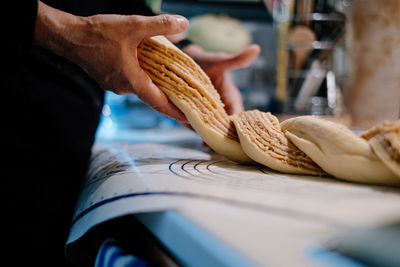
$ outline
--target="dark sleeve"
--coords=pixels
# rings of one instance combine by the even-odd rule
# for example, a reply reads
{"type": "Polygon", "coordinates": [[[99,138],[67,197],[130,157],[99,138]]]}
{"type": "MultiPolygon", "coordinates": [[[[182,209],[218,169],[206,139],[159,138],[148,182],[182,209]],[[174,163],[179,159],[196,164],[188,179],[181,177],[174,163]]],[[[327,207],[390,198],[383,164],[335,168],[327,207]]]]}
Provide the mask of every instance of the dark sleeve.
{"type": "Polygon", "coordinates": [[[3,8],[2,9],[4,12],[1,17],[1,23],[2,27],[5,31],[5,42],[10,45],[21,45],[23,46],[30,45],[33,39],[35,26],[37,15],[38,4],[37,0],[26,0],[22,1],[6,0],[4,4],[2,3],[3,8]]]}
{"type": "Polygon", "coordinates": [[[150,9],[145,0],[136,0],[132,1],[120,0],[114,0],[110,1],[107,1],[106,9],[106,13],[120,14],[125,15],[135,15],[152,16],[157,15],[150,9]]]}

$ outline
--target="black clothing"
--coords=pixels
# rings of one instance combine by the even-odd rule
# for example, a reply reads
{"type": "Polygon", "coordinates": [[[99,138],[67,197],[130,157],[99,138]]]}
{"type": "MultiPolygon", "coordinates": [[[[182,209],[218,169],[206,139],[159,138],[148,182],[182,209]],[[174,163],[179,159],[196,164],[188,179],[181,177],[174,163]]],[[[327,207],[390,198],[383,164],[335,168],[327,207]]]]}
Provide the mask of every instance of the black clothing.
{"type": "MultiPolygon", "coordinates": [[[[104,92],[83,70],[71,62],[45,49],[32,45],[32,41],[37,13],[37,0],[27,0],[22,3],[18,1],[7,1],[4,7],[6,14],[1,19],[6,39],[1,42],[3,70],[0,81],[3,104],[3,137],[1,145],[4,157],[1,184],[1,192],[3,207],[3,222],[5,233],[2,237],[7,253],[16,255],[17,265],[23,261],[36,263],[42,266],[68,266],[64,254],[64,246],[69,230],[72,214],[83,178],[84,178],[103,104],[104,92]],[[19,22],[14,25],[16,18],[19,22]]],[[[151,11],[144,5],[143,1],[105,0],[49,0],[44,2],[53,7],[79,15],[90,15],[102,13],[136,14],[151,15],[151,11]]]]}
{"type": "Polygon", "coordinates": [[[10,223],[7,228],[9,246],[13,251],[22,255],[36,258],[38,264],[43,264],[47,259],[55,266],[62,266],[63,252],[76,200],[86,169],[103,102],[103,91],[85,73],[70,62],[38,47],[32,47],[29,53],[24,54],[24,64],[10,67],[6,70],[6,78],[0,81],[3,93],[11,104],[7,126],[6,142],[2,147],[7,154],[6,164],[8,172],[6,179],[2,179],[2,197],[6,197],[6,224],[10,223]]]}
{"type": "MultiPolygon", "coordinates": [[[[1,237],[8,256],[15,255],[13,266],[26,265],[27,262],[45,266],[68,266],[64,253],[64,248],[74,208],[82,181],[86,173],[87,166],[99,121],[104,99],[104,91],[81,68],[66,59],[56,55],[50,51],[32,44],[38,5],[37,0],[14,1],[9,0],[2,4],[4,12],[0,18],[5,38],[0,43],[3,67],[0,83],[2,95],[2,132],[1,147],[3,153],[1,187],[4,233],[1,237]]],[[[42,0],[47,4],[55,8],[77,15],[87,16],[97,14],[129,14],[154,15],[142,0],[138,1],[111,0],[42,0]]],[[[181,46],[189,45],[189,41],[182,41],[181,46]]]]}
{"type": "Polygon", "coordinates": [[[120,0],[70,0],[66,1],[58,0],[44,0],[43,2],[53,7],[75,15],[84,16],[88,16],[98,14],[110,14],[133,15],[143,15],[150,16],[155,14],[149,9],[145,3],[145,0],[136,0],[132,1],[120,0]]]}

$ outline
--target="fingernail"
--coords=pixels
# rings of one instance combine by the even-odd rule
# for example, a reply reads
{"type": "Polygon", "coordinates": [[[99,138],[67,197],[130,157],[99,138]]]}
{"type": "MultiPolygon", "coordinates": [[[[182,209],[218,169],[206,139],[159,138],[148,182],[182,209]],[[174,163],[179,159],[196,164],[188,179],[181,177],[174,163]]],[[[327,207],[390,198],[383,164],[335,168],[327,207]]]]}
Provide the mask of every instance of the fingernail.
{"type": "Polygon", "coordinates": [[[172,15],[174,18],[175,16],[175,18],[179,23],[183,23],[188,21],[185,17],[178,15],[172,15]]]}

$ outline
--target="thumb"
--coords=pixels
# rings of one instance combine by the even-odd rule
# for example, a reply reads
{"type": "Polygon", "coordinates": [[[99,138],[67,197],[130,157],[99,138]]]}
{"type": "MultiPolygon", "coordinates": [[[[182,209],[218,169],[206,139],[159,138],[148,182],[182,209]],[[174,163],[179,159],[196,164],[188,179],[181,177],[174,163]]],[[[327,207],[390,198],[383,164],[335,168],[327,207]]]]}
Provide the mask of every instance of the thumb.
{"type": "Polygon", "coordinates": [[[184,31],[188,27],[189,23],[187,19],[182,16],[178,15],[171,15],[163,14],[163,15],[144,17],[144,27],[145,29],[143,38],[147,38],[158,35],[167,35],[176,34],[184,31]]]}

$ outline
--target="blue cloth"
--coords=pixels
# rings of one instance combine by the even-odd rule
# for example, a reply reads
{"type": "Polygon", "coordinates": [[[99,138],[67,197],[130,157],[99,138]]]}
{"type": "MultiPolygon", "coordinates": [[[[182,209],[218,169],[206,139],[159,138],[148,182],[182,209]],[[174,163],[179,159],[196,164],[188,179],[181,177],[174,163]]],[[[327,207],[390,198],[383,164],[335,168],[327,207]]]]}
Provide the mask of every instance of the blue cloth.
{"type": "Polygon", "coordinates": [[[98,251],[94,267],[150,267],[151,265],[147,262],[134,256],[134,255],[128,253],[123,250],[116,241],[112,239],[108,239],[103,242],[98,251]]]}

